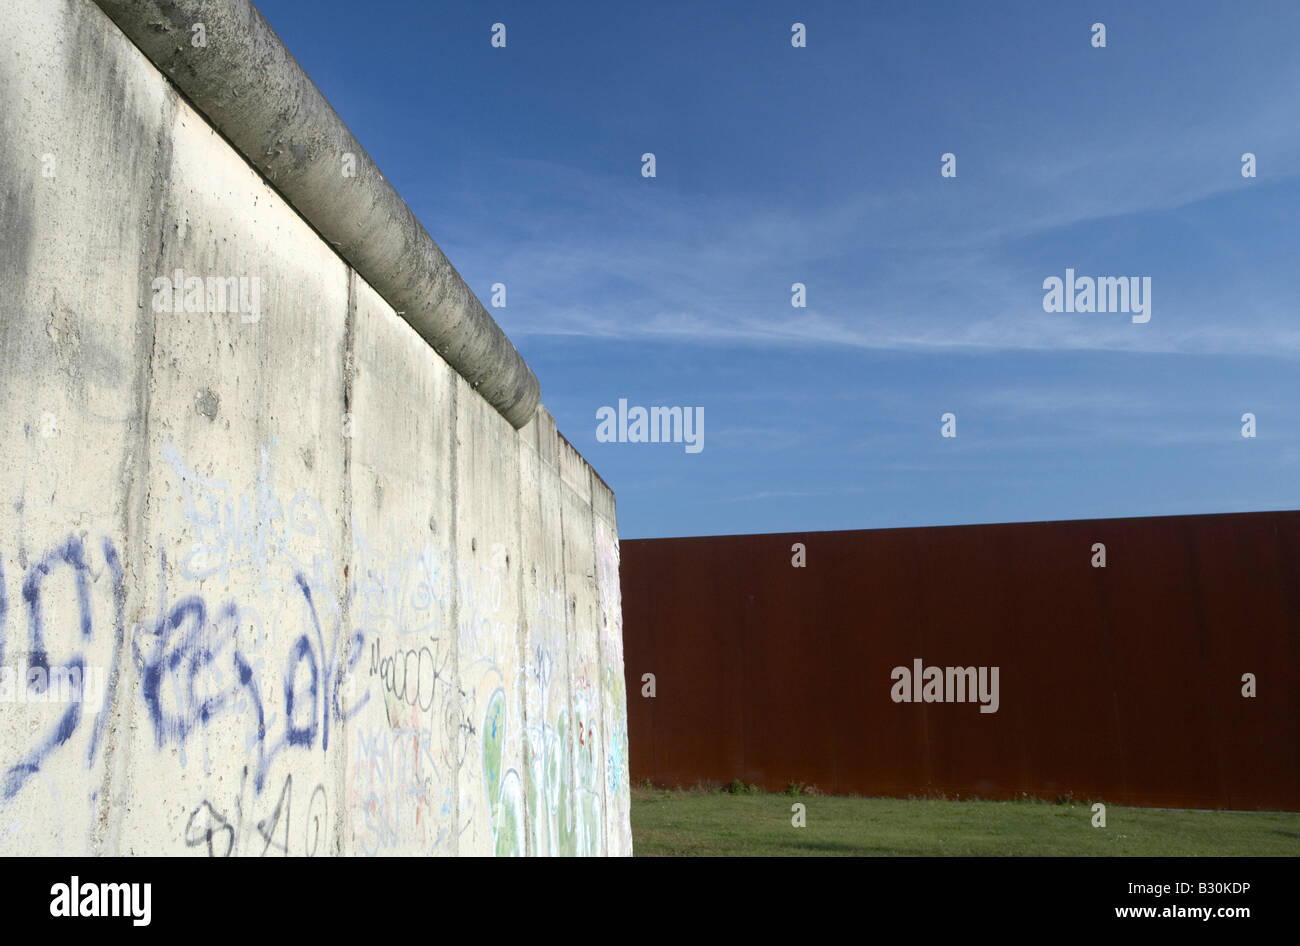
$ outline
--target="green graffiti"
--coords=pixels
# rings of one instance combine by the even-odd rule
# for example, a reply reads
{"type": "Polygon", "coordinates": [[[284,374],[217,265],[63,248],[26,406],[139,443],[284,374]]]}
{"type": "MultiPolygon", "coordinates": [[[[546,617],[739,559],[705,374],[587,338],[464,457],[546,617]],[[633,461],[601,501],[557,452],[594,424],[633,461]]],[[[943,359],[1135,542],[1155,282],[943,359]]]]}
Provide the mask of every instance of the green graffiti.
{"type": "Polygon", "coordinates": [[[483,725],[483,751],[485,783],[488,796],[490,819],[494,843],[494,851],[497,856],[520,856],[524,853],[523,816],[518,773],[512,769],[505,769],[504,762],[507,717],[504,691],[498,690],[490,697],[483,725]]]}
{"type": "Polygon", "coordinates": [[[503,691],[497,690],[490,698],[483,725],[483,754],[486,786],[488,795],[491,820],[494,830],[498,820],[502,789],[502,768],[505,732],[505,699],[503,691]]]}

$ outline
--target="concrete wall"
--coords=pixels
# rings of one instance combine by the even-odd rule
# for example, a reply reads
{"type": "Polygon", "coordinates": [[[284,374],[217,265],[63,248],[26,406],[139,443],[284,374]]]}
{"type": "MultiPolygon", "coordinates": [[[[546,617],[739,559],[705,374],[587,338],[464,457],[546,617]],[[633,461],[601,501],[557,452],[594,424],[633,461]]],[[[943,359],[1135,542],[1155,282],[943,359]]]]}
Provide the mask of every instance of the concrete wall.
{"type": "Polygon", "coordinates": [[[485,401],[206,122],[90,0],[14,0],[0,38],[0,459],[0,753],[0,854],[629,854],[631,849],[614,495],[562,438],[544,407],[519,431],[485,401]],[[181,268],[186,275],[258,278],[259,312],[156,311],[154,280],[181,268]],[[44,667],[83,672],[80,687],[40,687],[44,667]]]}
{"type": "Polygon", "coordinates": [[[622,543],[632,777],[668,785],[743,781],[783,791],[792,780],[837,794],[1098,800],[1123,804],[1200,808],[1300,810],[1300,512],[1283,512],[633,541],[622,543]],[[925,667],[998,667],[998,705],[935,700],[949,693],[920,691],[921,701],[894,702],[894,667],[912,668],[919,657],[925,667]],[[655,673],[656,696],[642,697],[642,674],[655,673]],[[803,544],[805,567],[793,567],[795,542],[803,544]],[[1094,567],[1099,543],[1105,546],[1105,567],[1094,567]],[[1254,675],[1254,695],[1245,694],[1244,674],[1254,675]]]}

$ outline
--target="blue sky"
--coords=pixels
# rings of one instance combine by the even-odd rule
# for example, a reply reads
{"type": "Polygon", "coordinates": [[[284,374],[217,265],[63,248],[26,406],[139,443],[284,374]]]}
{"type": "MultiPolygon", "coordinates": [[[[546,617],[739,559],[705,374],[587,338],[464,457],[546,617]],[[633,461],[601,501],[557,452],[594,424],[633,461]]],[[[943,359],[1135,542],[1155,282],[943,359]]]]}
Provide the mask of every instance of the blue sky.
{"type": "Polygon", "coordinates": [[[257,5],[481,299],[504,282],[508,307],[490,309],[534,369],[558,426],[616,491],[623,538],[1226,512],[1300,508],[1300,55],[1300,3],[593,3],[256,0],[257,5]],[[1151,277],[1151,322],[1135,325],[1125,313],[1045,313],[1043,280],[1071,267],[1080,275],[1151,277]],[[596,410],[619,402],[704,408],[704,450],[689,455],[680,444],[598,443],[596,410]],[[793,22],[807,24],[807,48],[790,46],[793,22]],[[956,154],[956,179],[940,177],[942,153],[956,154]],[[807,308],[791,307],[792,283],[807,285],[807,308]],[[939,436],[944,412],[957,415],[957,437],[939,436]],[[1091,47],[1092,23],[1106,24],[1106,49],[1091,47]],[[1242,178],[1242,153],[1255,153],[1258,177],[1242,178]],[[506,48],[491,48],[492,23],[506,24],[506,48]],[[1242,438],[1242,413],[1257,415],[1257,437],[1242,438]],[[655,153],[657,177],[641,177],[642,153],[655,153]]]}

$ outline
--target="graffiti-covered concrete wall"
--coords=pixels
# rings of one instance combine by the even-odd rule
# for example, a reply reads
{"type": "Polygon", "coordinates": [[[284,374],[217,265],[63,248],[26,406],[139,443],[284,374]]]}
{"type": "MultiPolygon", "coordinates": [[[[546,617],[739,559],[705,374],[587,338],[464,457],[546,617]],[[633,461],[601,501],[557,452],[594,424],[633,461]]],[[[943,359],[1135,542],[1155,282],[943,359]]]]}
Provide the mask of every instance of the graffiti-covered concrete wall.
{"type": "Polygon", "coordinates": [[[90,0],[13,0],[0,42],[0,566],[0,854],[626,854],[631,852],[615,498],[538,406],[517,426],[518,401],[489,401],[321,235],[90,0]]]}

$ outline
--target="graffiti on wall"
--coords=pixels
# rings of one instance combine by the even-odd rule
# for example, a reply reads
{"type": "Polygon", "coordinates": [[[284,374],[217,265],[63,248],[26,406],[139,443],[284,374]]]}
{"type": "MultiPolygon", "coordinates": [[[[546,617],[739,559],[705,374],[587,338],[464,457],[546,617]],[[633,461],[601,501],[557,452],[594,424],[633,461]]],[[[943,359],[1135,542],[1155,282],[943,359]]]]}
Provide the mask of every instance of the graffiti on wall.
{"type": "MultiPolygon", "coordinates": [[[[603,851],[603,796],[619,773],[600,723],[604,681],[589,615],[581,613],[573,648],[566,631],[573,603],[558,586],[523,600],[504,545],[462,567],[426,534],[342,528],[309,489],[294,487],[275,465],[276,444],[265,446],[245,477],[203,474],[171,443],[163,443],[154,517],[162,533],[145,541],[146,575],[127,575],[116,535],[68,534],[31,556],[23,546],[16,561],[0,555],[0,667],[11,661],[30,674],[22,709],[5,708],[7,731],[24,735],[0,748],[0,810],[25,798],[25,806],[79,804],[49,773],[75,764],[88,774],[78,782],[88,813],[98,802],[114,726],[133,734],[134,752],[151,751],[151,781],[185,788],[181,798],[137,785],[173,826],[172,850],[215,856],[476,852],[592,855],[603,851]],[[71,674],[73,699],[39,701],[60,669],[71,674]],[[82,674],[104,669],[101,687],[85,686],[82,674]],[[327,775],[342,764],[342,783],[327,775]]],[[[18,820],[0,826],[0,842],[25,830],[18,820]]]]}
{"type": "Polygon", "coordinates": [[[15,797],[42,769],[51,755],[73,743],[85,743],[84,759],[87,769],[94,765],[103,741],[107,705],[117,684],[116,660],[124,634],[126,593],[122,566],[115,544],[108,537],[90,546],[75,534],[60,540],[29,564],[18,585],[22,605],[11,608],[9,586],[0,561],[0,667],[17,651],[24,652],[24,708],[34,724],[26,744],[7,745],[0,777],[0,799],[7,801],[15,797]],[[87,649],[106,639],[114,657],[100,704],[86,705],[87,649]],[[79,684],[71,693],[54,694],[49,689],[52,666],[74,671],[79,684]],[[16,610],[12,624],[25,626],[26,634],[11,629],[11,612],[16,610]],[[44,727],[38,723],[39,716],[50,720],[44,727]]]}
{"type": "Polygon", "coordinates": [[[602,691],[601,697],[607,722],[605,749],[605,797],[608,808],[607,823],[617,836],[611,836],[607,842],[612,853],[631,853],[630,820],[630,786],[627,720],[627,697],[624,668],[619,554],[616,536],[598,521],[595,528],[596,574],[598,601],[602,691]]]}

